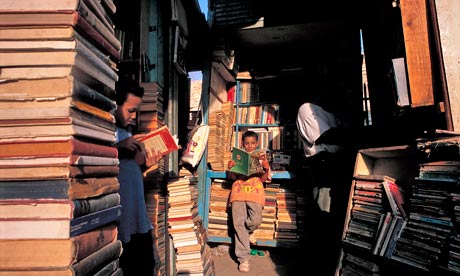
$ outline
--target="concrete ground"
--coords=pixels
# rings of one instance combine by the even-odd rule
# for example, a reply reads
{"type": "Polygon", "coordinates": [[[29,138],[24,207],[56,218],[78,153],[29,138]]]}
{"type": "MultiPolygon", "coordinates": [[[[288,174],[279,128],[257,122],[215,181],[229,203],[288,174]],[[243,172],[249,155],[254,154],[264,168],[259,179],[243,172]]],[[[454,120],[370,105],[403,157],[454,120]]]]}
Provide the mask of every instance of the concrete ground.
{"type": "Polygon", "coordinates": [[[291,248],[280,248],[262,247],[256,248],[265,255],[263,256],[252,256],[250,263],[250,271],[247,273],[241,273],[238,269],[238,263],[233,253],[233,250],[226,244],[221,245],[211,246],[215,268],[216,276],[240,276],[244,275],[253,276],[278,276],[297,275],[299,262],[298,264],[299,257],[298,253],[299,249],[291,248]]]}

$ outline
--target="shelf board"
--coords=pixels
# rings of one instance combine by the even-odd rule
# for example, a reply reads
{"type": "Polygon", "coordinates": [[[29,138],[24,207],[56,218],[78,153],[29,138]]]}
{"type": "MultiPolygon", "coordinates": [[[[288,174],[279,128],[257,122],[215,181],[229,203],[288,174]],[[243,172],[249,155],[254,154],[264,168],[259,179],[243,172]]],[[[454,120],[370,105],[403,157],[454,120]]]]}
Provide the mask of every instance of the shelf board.
{"type": "MultiPolygon", "coordinates": [[[[294,174],[292,172],[288,171],[272,171],[271,179],[290,179],[294,178],[294,174]]],[[[226,172],[224,171],[212,171],[208,170],[207,174],[209,178],[217,178],[219,179],[226,178],[226,172]]]]}

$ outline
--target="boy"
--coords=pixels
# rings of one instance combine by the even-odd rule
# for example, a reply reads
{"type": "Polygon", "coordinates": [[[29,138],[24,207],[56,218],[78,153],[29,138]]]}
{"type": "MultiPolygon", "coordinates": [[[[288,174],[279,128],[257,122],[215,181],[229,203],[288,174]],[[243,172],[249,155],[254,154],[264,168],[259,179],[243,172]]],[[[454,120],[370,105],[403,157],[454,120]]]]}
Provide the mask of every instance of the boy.
{"type": "Polygon", "coordinates": [[[144,90],[140,87],[134,81],[122,79],[117,82],[116,95],[117,108],[115,112],[116,124],[116,136],[117,142],[115,145],[119,152],[119,173],[118,178],[120,185],[119,193],[121,198],[122,213],[118,230],[118,239],[123,243],[123,252],[120,258],[120,265],[124,275],[144,275],[149,276],[154,274],[154,266],[153,243],[151,233],[152,225],[148,217],[144,195],[143,178],[142,168],[147,164],[151,165],[158,162],[161,158],[161,155],[155,152],[147,153],[152,156],[144,156],[140,143],[137,139],[143,136],[143,134],[132,135],[130,127],[135,119],[141,103],[144,90]]]}
{"type": "MultiPolygon", "coordinates": [[[[249,272],[250,242],[255,243],[254,235],[252,236],[253,231],[256,230],[262,221],[262,212],[265,201],[265,195],[263,183],[269,179],[269,163],[264,154],[259,154],[259,162],[262,162],[263,171],[247,176],[227,171],[227,179],[234,181],[233,184],[229,202],[231,206],[232,217],[234,229],[235,249],[235,254],[238,259],[239,265],[239,271],[244,272],[249,272]]],[[[246,152],[250,153],[256,150],[259,144],[258,135],[252,131],[246,131],[242,137],[243,147],[246,152]]],[[[235,160],[229,160],[228,165],[229,171],[235,164],[235,160]]]]}

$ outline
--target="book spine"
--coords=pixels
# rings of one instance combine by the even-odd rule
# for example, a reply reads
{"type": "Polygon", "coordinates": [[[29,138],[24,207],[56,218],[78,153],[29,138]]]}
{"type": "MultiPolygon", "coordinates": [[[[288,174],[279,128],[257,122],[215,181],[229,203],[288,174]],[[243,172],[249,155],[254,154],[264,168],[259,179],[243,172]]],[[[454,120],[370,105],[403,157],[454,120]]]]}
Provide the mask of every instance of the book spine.
{"type": "Polygon", "coordinates": [[[119,193],[110,193],[112,194],[103,195],[98,197],[83,199],[74,200],[74,209],[73,214],[74,218],[81,217],[81,216],[100,211],[120,204],[120,197],[119,193]]]}
{"type": "Polygon", "coordinates": [[[61,179],[62,180],[24,181],[0,181],[0,200],[9,199],[17,199],[21,198],[36,199],[46,198],[59,199],[65,199],[68,197],[69,183],[67,180],[61,179]]]}
{"type": "MultiPolygon", "coordinates": [[[[96,177],[94,178],[75,178],[70,180],[71,186],[68,197],[72,200],[94,197],[102,195],[107,194],[118,192],[119,188],[119,183],[117,177],[96,177]]],[[[118,166],[115,167],[118,168],[118,166]]]]}
{"type": "Polygon", "coordinates": [[[100,227],[88,232],[84,233],[72,238],[74,242],[77,246],[78,251],[76,255],[76,260],[79,261],[83,259],[103,247],[116,240],[118,232],[116,224],[110,224],[100,227]]]}
{"type": "Polygon", "coordinates": [[[85,142],[82,141],[74,138],[71,141],[73,148],[72,153],[76,155],[101,156],[104,157],[118,158],[118,152],[116,148],[109,146],[101,145],[93,143],[85,142]]]}
{"type": "Polygon", "coordinates": [[[76,47],[77,54],[75,62],[75,66],[79,68],[108,87],[115,90],[115,83],[118,79],[118,75],[110,66],[105,63],[94,54],[88,47],[79,42],[76,47]]]}
{"type": "Polygon", "coordinates": [[[81,16],[77,13],[75,28],[84,35],[93,41],[97,45],[99,46],[102,51],[107,53],[113,57],[116,61],[120,61],[120,50],[111,45],[92,25],[81,16]]]}
{"type": "Polygon", "coordinates": [[[113,29],[112,31],[103,24],[99,19],[89,8],[84,1],[81,0],[80,3],[78,10],[78,13],[86,19],[88,23],[92,25],[114,48],[118,50],[122,49],[121,48],[121,44],[118,40],[114,34],[113,29]]]}
{"type": "Polygon", "coordinates": [[[109,223],[115,222],[119,220],[121,215],[121,205],[117,205],[117,206],[105,209],[92,213],[76,218],[72,219],[70,223],[70,236],[74,237],[81,234],[91,230],[109,223]]]}
{"type": "Polygon", "coordinates": [[[78,262],[72,265],[74,271],[76,276],[83,275],[94,275],[102,267],[104,267],[120,256],[122,251],[122,246],[121,241],[115,239],[115,241],[105,246],[78,262]]]}
{"type": "Polygon", "coordinates": [[[86,102],[93,105],[97,106],[106,111],[111,112],[115,111],[116,107],[116,102],[103,95],[97,91],[78,81],[74,79],[73,88],[74,86],[74,91],[73,95],[86,102]]]}

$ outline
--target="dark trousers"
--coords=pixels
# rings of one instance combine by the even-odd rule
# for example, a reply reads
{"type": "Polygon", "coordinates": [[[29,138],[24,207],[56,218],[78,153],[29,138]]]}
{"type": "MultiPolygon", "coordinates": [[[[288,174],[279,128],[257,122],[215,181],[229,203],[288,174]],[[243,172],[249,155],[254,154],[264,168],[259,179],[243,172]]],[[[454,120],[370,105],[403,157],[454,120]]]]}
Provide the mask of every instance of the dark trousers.
{"type": "Polygon", "coordinates": [[[131,235],[131,240],[127,243],[123,243],[123,251],[120,257],[120,267],[122,268],[124,276],[150,276],[154,275],[155,265],[155,261],[153,249],[153,241],[151,232],[143,234],[137,234],[131,235]]]}

